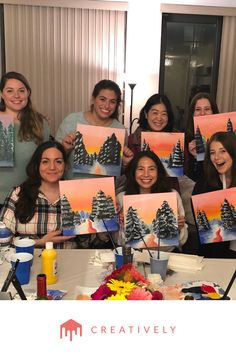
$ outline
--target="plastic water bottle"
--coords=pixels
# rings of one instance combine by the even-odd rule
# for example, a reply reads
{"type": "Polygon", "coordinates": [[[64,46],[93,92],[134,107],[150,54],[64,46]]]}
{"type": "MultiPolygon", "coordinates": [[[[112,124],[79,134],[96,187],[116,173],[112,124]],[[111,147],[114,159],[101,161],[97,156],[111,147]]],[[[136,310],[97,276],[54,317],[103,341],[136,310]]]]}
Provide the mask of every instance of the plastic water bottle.
{"type": "Polygon", "coordinates": [[[46,242],[46,247],[43,251],[41,256],[42,262],[42,273],[46,274],[46,281],[47,285],[55,284],[56,283],[58,279],[57,268],[57,253],[55,249],[53,249],[53,242],[46,242]]]}
{"type": "Polygon", "coordinates": [[[0,247],[2,247],[9,246],[11,241],[12,235],[11,230],[7,228],[5,224],[2,222],[0,222],[0,247]]]}

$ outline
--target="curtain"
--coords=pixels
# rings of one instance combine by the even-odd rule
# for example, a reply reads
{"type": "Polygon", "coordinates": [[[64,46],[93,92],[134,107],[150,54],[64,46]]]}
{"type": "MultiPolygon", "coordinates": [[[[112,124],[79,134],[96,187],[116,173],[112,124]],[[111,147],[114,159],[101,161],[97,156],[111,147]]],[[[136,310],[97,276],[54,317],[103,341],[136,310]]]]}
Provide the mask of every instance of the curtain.
{"type": "Polygon", "coordinates": [[[220,112],[236,111],[236,53],[236,17],[232,16],[225,16],[223,20],[222,36],[221,41],[221,49],[219,69],[218,83],[217,94],[217,101],[219,108],[220,112]]]}
{"type": "Polygon", "coordinates": [[[88,110],[93,87],[101,79],[110,79],[116,81],[122,89],[125,54],[125,41],[126,13],[122,11],[80,9],[33,6],[4,5],[5,37],[6,65],[6,71],[16,70],[26,76],[32,88],[32,100],[35,108],[50,119],[51,132],[54,136],[59,124],[69,112],[88,110]]]}

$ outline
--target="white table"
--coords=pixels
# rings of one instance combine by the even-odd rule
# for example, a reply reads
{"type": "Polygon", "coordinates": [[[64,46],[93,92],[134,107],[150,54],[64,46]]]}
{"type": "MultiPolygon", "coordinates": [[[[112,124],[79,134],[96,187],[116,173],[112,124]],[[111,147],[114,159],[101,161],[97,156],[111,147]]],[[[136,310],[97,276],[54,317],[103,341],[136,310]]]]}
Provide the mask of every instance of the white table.
{"type": "MultiPolygon", "coordinates": [[[[49,289],[67,290],[67,294],[63,299],[75,299],[75,286],[80,286],[96,288],[102,283],[102,274],[107,270],[100,266],[95,266],[89,263],[89,261],[94,254],[96,250],[75,250],[58,250],[58,281],[56,284],[48,286],[49,289]]],[[[165,285],[171,285],[184,283],[190,281],[211,281],[217,283],[225,290],[236,268],[236,260],[232,259],[204,259],[204,268],[200,271],[194,273],[178,272],[166,277],[165,285]]],[[[33,263],[31,270],[31,279],[29,284],[22,286],[23,290],[30,289],[36,289],[36,278],[37,274],[41,273],[41,263],[40,250],[36,250],[33,263]]],[[[7,275],[11,265],[5,261],[0,267],[0,287],[1,287],[7,275]]],[[[235,281],[229,294],[230,298],[236,300],[236,283],[235,281]]]]}

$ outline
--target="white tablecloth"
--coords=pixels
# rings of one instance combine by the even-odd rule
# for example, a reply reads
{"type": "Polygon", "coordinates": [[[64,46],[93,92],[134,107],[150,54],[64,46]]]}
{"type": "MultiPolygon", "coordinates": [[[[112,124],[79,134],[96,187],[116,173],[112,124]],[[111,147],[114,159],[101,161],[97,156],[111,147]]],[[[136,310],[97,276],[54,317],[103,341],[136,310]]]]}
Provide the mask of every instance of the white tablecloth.
{"type": "MultiPolygon", "coordinates": [[[[75,299],[75,290],[77,286],[80,286],[94,288],[98,287],[102,280],[102,275],[107,270],[100,266],[95,266],[89,263],[89,261],[94,254],[94,250],[58,250],[58,281],[56,284],[48,286],[48,289],[53,289],[66,290],[67,293],[64,299],[75,299]]],[[[217,283],[225,290],[236,268],[236,260],[232,259],[204,259],[204,268],[200,271],[194,273],[180,272],[176,272],[166,278],[165,285],[170,285],[179,284],[191,281],[209,281],[217,283]]],[[[37,274],[41,273],[41,263],[40,250],[36,250],[31,271],[30,283],[21,287],[24,289],[36,289],[36,278],[37,274]]],[[[10,268],[10,264],[5,261],[0,267],[0,286],[1,288],[10,268]]],[[[236,282],[234,282],[229,295],[232,299],[236,299],[236,282]]],[[[149,271],[148,265],[146,267],[147,274],[149,271]]],[[[11,288],[12,294],[15,291],[11,288]]]]}

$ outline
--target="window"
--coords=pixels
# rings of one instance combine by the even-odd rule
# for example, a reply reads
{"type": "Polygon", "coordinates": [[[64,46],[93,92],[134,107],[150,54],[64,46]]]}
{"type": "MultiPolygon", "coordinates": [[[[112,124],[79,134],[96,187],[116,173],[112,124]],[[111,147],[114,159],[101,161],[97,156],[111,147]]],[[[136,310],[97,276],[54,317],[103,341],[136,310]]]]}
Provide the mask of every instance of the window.
{"type": "Polygon", "coordinates": [[[183,131],[185,126],[184,115],[191,99],[197,92],[201,91],[208,92],[214,97],[216,97],[219,64],[222,23],[223,18],[219,16],[189,15],[163,13],[162,20],[162,35],[161,52],[160,73],[159,92],[167,95],[172,104],[176,122],[175,127],[183,131]]]}

